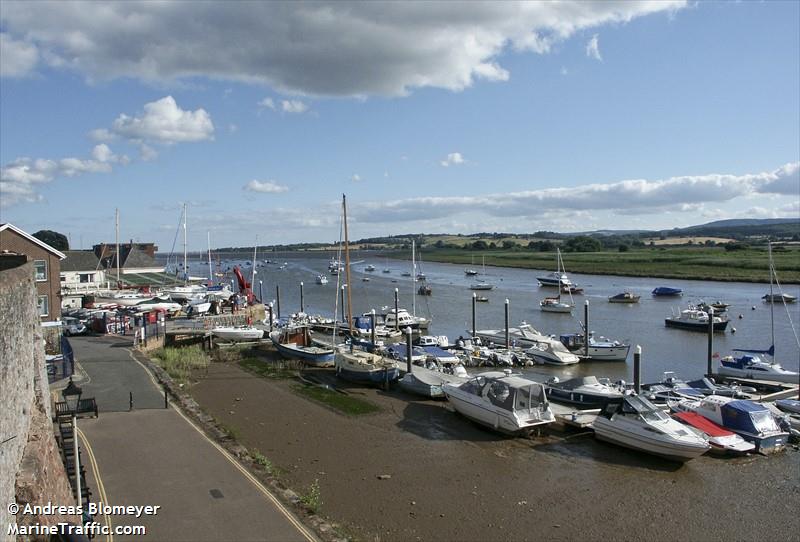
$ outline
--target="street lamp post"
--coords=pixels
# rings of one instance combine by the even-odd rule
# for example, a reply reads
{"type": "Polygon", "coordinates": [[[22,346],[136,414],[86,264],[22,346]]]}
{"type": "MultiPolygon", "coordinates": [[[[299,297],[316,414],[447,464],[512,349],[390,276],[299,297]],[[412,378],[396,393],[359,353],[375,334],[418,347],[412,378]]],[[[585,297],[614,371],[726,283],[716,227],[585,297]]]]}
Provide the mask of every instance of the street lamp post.
{"type": "Polygon", "coordinates": [[[78,505],[82,505],[81,485],[80,474],[80,464],[77,427],[77,420],[78,408],[80,404],[80,398],[82,394],[82,389],[73,382],[71,377],[66,388],[62,391],[62,395],[66,404],[68,410],[72,416],[74,456],[74,464],[76,485],[77,501],[78,505]]]}

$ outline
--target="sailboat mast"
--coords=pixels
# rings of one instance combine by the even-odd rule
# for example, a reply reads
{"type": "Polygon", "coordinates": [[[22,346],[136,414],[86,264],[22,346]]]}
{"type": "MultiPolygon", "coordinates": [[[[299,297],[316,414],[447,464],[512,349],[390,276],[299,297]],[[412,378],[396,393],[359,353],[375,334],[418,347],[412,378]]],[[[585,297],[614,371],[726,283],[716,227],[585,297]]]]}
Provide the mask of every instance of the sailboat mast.
{"type": "Polygon", "coordinates": [[[189,277],[188,270],[187,232],[187,205],[188,204],[184,203],[183,216],[184,217],[183,224],[183,236],[184,258],[184,263],[183,267],[184,273],[184,282],[187,283],[189,277]]]}
{"type": "Polygon", "coordinates": [[[415,240],[412,239],[412,315],[416,316],[416,271],[415,248],[415,240]]]}
{"type": "MultiPolygon", "coordinates": [[[[771,242],[768,242],[769,267],[770,279],[770,308],[771,330],[772,347],[774,348],[775,343],[774,328],[774,309],[773,286],[773,281],[775,274],[773,258],[772,253],[771,242]]],[[[773,354],[773,360],[774,358],[774,352],[773,354]]]]}
{"type": "Polygon", "coordinates": [[[254,247],[253,259],[252,264],[251,292],[253,290],[255,286],[256,264],[256,260],[258,240],[258,236],[256,236],[256,241],[254,247]]]}
{"type": "Polygon", "coordinates": [[[207,245],[208,249],[207,254],[208,261],[209,277],[208,284],[211,285],[213,284],[213,275],[211,258],[210,237],[210,231],[207,231],[207,245]]]}
{"type": "Polygon", "coordinates": [[[121,256],[120,252],[119,233],[119,210],[117,207],[115,210],[115,222],[116,242],[116,246],[117,280],[117,286],[120,287],[120,260],[121,256]]]}
{"type": "Polygon", "coordinates": [[[345,266],[347,293],[347,304],[348,326],[350,334],[352,335],[353,331],[352,306],[351,299],[351,288],[350,265],[348,230],[346,208],[346,197],[344,193],[343,196],[342,202],[343,210],[344,235],[345,259],[345,266]]]}

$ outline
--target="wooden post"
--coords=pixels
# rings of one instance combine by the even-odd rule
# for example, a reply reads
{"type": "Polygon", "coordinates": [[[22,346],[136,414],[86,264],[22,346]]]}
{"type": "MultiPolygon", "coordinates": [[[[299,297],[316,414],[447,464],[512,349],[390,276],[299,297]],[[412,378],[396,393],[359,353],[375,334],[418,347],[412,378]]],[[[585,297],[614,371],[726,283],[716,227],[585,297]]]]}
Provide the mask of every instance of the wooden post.
{"type": "Polygon", "coordinates": [[[300,313],[304,312],[304,284],[301,280],[300,285],[300,313]]]}
{"type": "Polygon", "coordinates": [[[407,354],[406,358],[407,364],[407,372],[412,374],[412,330],[410,326],[406,328],[406,338],[407,354]]]}
{"type": "Polygon", "coordinates": [[[281,305],[280,290],[280,286],[276,284],[276,292],[277,314],[277,318],[280,319],[281,317],[281,305]]]}
{"type": "Polygon", "coordinates": [[[477,294],[473,292],[472,297],[472,339],[474,340],[476,333],[476,308],[477,294]]]}
{"type": "Polygon", "coordinates": [[[642,350],[640,345],[636,345],[634,353],[634,369],[633,367],[634,390],[638,395],[641,390],[641,356],[642,350]]]}
{"type": "Polygon", "coordinates": [[[395,320],[395,330],[399,332],[399,320],[398,307],[399,301],[398,297],[399,293],[398,288],[395,288],[394,293],[394,298],[395,320]]]}
{"type": "Polygon", "coordinates": [[[376,342],[376,332],[375,328],[376,324],[376,314],[374,309],[372,309],[370,313],[371,319],[371,341],[374,346],[376,342]]]}
{"type": "Polygon", "coordinates": [[[345,291],[346,285],[343,284],[341,287],[341,295],[340,293],[341,301],[341,318],[343,323],[346,323],[345,308],[345,291]]]}
{"type": "Polygon", "coordinates": [[[706,376],[711,378],[712,374],[713,343],[713,336],[714,330],[713,326],[714,312],[713,308],[709,306],[708,309],[707,314],[709,322],[708,329],[707,357],[707,371],[706,376]]]}
{"type": "Polygon", "coordinates": [[[259,280],[259,301],[263,304],[264,299],[263,296],[263,281],[261,280],[259,280]]]}
{"type": "Polygon", "coordinates": [[[509,323],[509,299],[505,299],[505,348],[508,349],[510,348],[509,323]]]}
{"type": "Polygon", "coordinates": [[[589,300],[585,300],[584,313],[584,343],[585,341],[584,350],[584,354],[585,358],[589,359],[589,300]]]}

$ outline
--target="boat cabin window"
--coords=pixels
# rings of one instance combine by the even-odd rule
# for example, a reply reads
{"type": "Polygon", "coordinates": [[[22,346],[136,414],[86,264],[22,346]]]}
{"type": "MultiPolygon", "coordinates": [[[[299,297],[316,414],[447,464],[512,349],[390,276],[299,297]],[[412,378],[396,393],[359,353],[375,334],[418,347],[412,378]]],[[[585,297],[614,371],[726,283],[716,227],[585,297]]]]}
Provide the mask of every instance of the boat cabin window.
{"type": "Polygon", "coordinates": [[[481,377],[477,377],[469,381],[462,385],[462,388],[465,392],[477,395],[481,395],[483,388],[485,385],[485,378],[481,377]]]}
{"type": "Polygon", "coordinates": [[[779,431],[780,430],[775,421],[771,412],[764,410],[766,411],[751,412],[750,415],[754,426],[758,431],[763,433],[775,431],[779,431]]]}
{"type": "Polygon", "coordinates": [[[645,420],[650,421],[656,421],[668,419],[668,415],[647,401],[640,397],[634,396],[629,396],[624,400],[622,409],[623,413],[638,414],[645,420]]]}
{"type": "Polygon", "coordinates": [[[536,385],[523,388],[517,388],[516,393],[515,408],[518,410],[527,410],[531,408],[537,408],[546,401],[546,397],[544,395],[544,387],[536,385]]]}

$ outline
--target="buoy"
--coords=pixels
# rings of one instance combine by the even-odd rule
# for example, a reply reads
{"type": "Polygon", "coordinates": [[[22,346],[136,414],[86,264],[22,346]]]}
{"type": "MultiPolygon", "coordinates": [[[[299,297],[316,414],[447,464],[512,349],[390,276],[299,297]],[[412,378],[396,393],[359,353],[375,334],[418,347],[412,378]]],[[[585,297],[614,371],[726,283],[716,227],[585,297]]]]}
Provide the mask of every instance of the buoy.
{"type": "Polygon", "coordinates": [[[734,327],[732,327],[731,330],[732,333],[735,333],[736,332],[736,328],[734,327]]]}
{"type": "Polygon", "coordinates": [[[756,308],[757,307],[753,306],[752,305],[751,310],[756,310],[756,308]]]}
{"type": "Polygon", "coordinates": [[[741,319],[743,319],[743,314],[739,314],[738,318],[741,319]]]}

